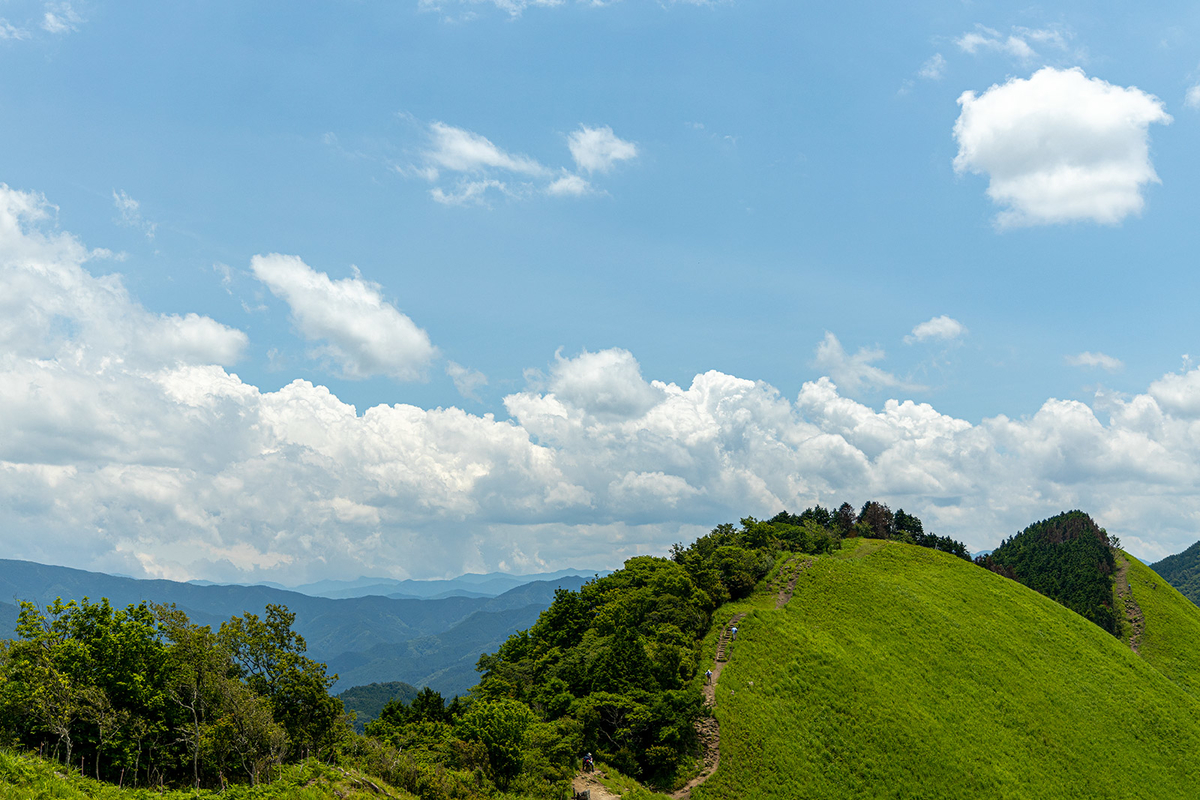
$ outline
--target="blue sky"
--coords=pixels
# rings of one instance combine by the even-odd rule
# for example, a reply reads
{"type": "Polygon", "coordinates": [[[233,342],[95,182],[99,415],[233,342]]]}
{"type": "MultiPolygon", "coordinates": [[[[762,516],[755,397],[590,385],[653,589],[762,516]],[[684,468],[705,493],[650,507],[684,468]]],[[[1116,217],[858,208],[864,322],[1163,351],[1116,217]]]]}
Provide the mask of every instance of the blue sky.
{"type": "Polygon", "coordinates": [[[1200,11],[1188,4],[907,4],[900,6],[731,2],[571,2],[55,3],[0,2],[0,181],[7,183],[0,291],[6,293],[7,444],[0,457],[0,510],[15,556],[164,577],[303,580],[373,573],[430,578],[478,568],[534,571],[571,564],[606,567],[745,514],[877,496],[978,549],[1047,514],[1080,504],[1151,561],[1195,540],[1200,456],[1190,433],[1199,400],[1195,253],[1200,11]],[[409,421],[372,427],[366,410],[384,404],[409,421]],[[891,400],[914,401],[921,423],[887,416],[891,400]],[[279,503],[273,511],[244,504],[251,491],[279,503]]]}

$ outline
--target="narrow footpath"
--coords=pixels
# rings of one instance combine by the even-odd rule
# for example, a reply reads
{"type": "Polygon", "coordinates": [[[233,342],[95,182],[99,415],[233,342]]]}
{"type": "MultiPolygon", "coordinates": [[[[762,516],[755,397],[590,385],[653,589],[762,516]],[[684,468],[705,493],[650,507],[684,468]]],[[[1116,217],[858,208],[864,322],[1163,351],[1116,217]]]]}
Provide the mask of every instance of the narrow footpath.
{"type": "MultiPolygon", "coordinates": [[[[688,800],[691,796],[692,790],[706,781],[715,771],[719,764],[720,742],[719,724],[714,716],[708,715],[697,720],[695,727],[702,746],[704,765],[700,773],[683,787],[670,795],[674,800],[688,800]]],[[[716,705],[716,689],[720,675],[727,662],[727,647],[732,638],[731,629],[745,617],[746,613],[740,613],[733,616],[723,629],[717,644],[712,679],[704,685],[704,701],[707,708],[714,709],[716,705]]]]}
{"type": "Polygon", "coordinates": [[[781,588],[778,595],[776,603],[776,609],[782,608],[792,598],[800,574],[812,566],[813,560],[810,558],[803,562],[794,562],[791,576],[786,586],[781,588]]]}
{"type": "Polygon", "coordinates": [[[1143,612],[1133,596],[1128,580],[1128,574],[1129,562],[1123,557],[1119,557],[1119,566],[1115,575],[1115,583],[1118,595],[1121,599],[1124,606],[1126,617],[1131,627],[1131,633],[1129,644],[1132,650],[1139,655],[1145,625],[1143,612]]]}

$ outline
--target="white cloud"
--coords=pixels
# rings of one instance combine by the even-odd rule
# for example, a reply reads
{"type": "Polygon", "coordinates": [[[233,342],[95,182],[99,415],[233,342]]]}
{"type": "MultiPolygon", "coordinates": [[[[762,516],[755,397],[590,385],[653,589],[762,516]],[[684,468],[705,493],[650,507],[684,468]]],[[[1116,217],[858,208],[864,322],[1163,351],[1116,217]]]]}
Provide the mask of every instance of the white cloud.
{"type": "Polygon", "coordinates": [[[549,171],[535,160],[524,156],[511,154],[499,148],[484,136],[439,122],[430,124],[432,147],[425,154],[428,160],[439,167],[460,172],[477,172],[489,168],[496,168],[514,173],[532,176],[545,176],[549,171]]]}
{"type": "Polygon", "coordinates": [[[1134,87],[1119,87],[1096,78],[1088,79],[1080,68],[1060,70],[1045,66],[1027,79],[1012,79],[1002,85],[994,85],[981,95],[969,90],[959,100],[962,110],[953,130],[960,149],[954,161],[955,171],[989,176],[988,197],[1005,208],[996,219],[1002,228],[1086,220],[1112,225],[1143,209],[1142,187],[1160,181],[1149,158],[1148,125],[1172,122],[1159,99],[1134,87]]]}
{"type": "Polygon", "coordinates": [[[944,75],[947,62],[941,53],[936,53],[924,63],[918,72],[919,77],[930,80],[940,80],[944,75]]]}
{"type": "Polygon", "coordinates": [[[951,340],[963,335],[967,332],[966,327],[960,322],[946,315],[940,315],[915,326],[910,335],[906,336],[904,341],[909,344],[928,341],[932,339],[951,340]]]}
{"type": "Polygon", "coordinates": [[[560,196],[579,196],[587,194],[593,190],[591,184],[585,179],[578,175],[571,173],[564,173],[546,188],[548,194],[560,196]]]}
{"type": "Polygon", "coordinates": [[[431,197],[440,204],[450,206],[475,205],[487,205],[487,194],[490,189],[500,194],[508,196],[512,193],[504,182],[488,179],[487,180],[459,181],[453,190],[447,191],[440,187],[435,187],[430,190],[431,197]]]}
{"type": "Polygon", "coordinates": [[[1190,108],[1200,109],[1200,84],[1190,87],[1187,91],[1185,97],[1185,105],[1190,108]]]}
{"type": "MultiPolygon", "coordinates": [[[[489,206],[492,198],[523,199],[541,195],[555,197],[578,197],[598,193],[591,182],[578,173],[562,168],[555,170],[530,157],[505,150],[483,135],[439,122],[420,127],[428,137],[429,146],[422,151],[419,162],[395,167],[399,174],[431,182],[430,195],[437,203],[450,206],[489,206]]],[[[589,173],[607,173],[619,161],[633,159],[637,154],[637,145],[617,138],[609,127],[593,128],[583,126],[568,136],[568,145],[578,169],[589,173]]]]}
{"type": "Polygon", "coordinates": [[[141,230],[148,239],[153,239],[155,235],[157,224],[144,219],[141,214],[139,202],[123,191],[113,190],[113,198],[114,204],[121,216],[120,220],[123,225],[141,230]]]}
{"type": "Polygon", "coordinates": [[[480,371],[465,367],[453,361],[448,361],[446,368],[446,373],[452,380],[457,390],[463,397],[479,401],[477,392],[479,388],[488,385],[487,377],[480,371]]]}
{"type": "Polygon", "coordinates": [[[582,171],[604,173],[610,171],[617,162],[633,159],[639,154],[636,144],[621,139],[615,135],[609,126],[594,128],[582,125],[568,136],[569,149],[576,164],[582,171]]]}
{"type": "Polygon", "coordinates": [[[1116,358],[1103,353],[1086,351],[1076,355],[1066,357],[1066,362],[1072,366],[1085,367],[1096,367],[1111,371],[1115,371],[1123,368],[1123,362],[1116,358]]]}
{"type": "Polygon", "coordinates": [[[316,353],[332,360],[346,377],[363,378],[375,375],[387,375],[400,380],[419,380],[436,352],[426,332],[382,297],[380,287],[357,276],[334,281],[325,273],[315,271],[296,256],[270,254],[255,256],[251,262],[252,273],[276,295],[289,304],[293,324],[305,339],[326,342],[316,353]]]}
{"type": "Polygon", "coordinates": [[[1032,29],[1020,27],[1014,27],[1011,34],[1005,35],[991,28],[981,25],[976,25],[975,30],[962,34],[955,42],[962,51],[969,54],[988,52],[1000,53],[1023,63],[1033,62],[1039,55],[1030,42],[1062,52],[1067,51],[1069,35],[1062,30],[1052,28],[1042,29],[1032,29]]]}
{"type": "Polygon", "coordinates": [[[65,2],[52,2],[46,4],[41,26],[44,30],[52,34],[65,34],[76,30],[83,20],[70,4],[65,2]]]}
{"type": "MultiPolygon", "coordinates": [[[[1084,508],[1142,558],[1154,559],[1194,543],[1200,503],[1200,369],[1165,375],[1139,394],[1088,404],[1051,398],[1026,419],[998,416],[976,424],[941,413],[929,404],[887,399],[878,409],[846,397],[828,377],[806,382],[792,399],[767,384],[710,370],[684,385],[648,379],[632,353],[618,349],[556,357],[544,377],[503,399],[509,418],[399,404],[356,410],[323,387],[300,380],[265,392],[215,364],[243,347],[246,337],[205,317],[149,313],[129,297],[118,276],[91,274],[97,254],[52,226],[52,209],[41,196],[0,187],[0,547],[7,556],[140,575],[286,581],[377,574],[435,576],[500,568],[533,570],[583,564],[608,567],[639,553],[661,553],[725,520],[875,498],[917,514],[930,529],[982,550],[1033,521],[1065,509],[1084,508]]],[[[357,279],[342,287],[292,259],[277,282],[288,287],[304,282],[375,299],[359,304],[371,311],[379,292],[357,279]]],[[[835,362],[866,383],[897,386],[892,376],[855,373],[881,357],[870,350],[851,358],[827,335],[835,362]]]]}
{"type": "Polygon", "coordinates": [[[585,350],[577,357],[568,359],[557,353],[548,384],[553,396],[570,407],[601,419],[614,420],[634,418],[642,415],[662,399],[662,390],[646,382],[642,376],[639,365],[630,351],[615,348],[594,353],[585,350]]]}
{"type": "MultiPolygon", "coordinates": [[[[419,0],[419,7],[424,10],[442,10],[450,5],[473,5],[490,4],[514,17],[520,16],[527,8],[548,7],[556,7],[564,4],[564,0],[456,0],[419,0]]],[[[591,3],[595,5],[603,5],[606,3],[591,3]]]]}
{"type": "Polygon", "coordinates": [[[14,26],[5,19],[0,17],[0,40],[21,40],[31,38],[28,31],[14,26]]]}
{"type": "Polygon", "coordinates": [[[824,338],[817,346],[814,365],[830,377],[839,386],[853,396],[868,391],[888,387],[913,388],[902,382],[892,374],[872,365],[886,357],[882,349],[861,347],[853,356],[846,353],[840,342],[833,333],[826,331],[824,338]]]}

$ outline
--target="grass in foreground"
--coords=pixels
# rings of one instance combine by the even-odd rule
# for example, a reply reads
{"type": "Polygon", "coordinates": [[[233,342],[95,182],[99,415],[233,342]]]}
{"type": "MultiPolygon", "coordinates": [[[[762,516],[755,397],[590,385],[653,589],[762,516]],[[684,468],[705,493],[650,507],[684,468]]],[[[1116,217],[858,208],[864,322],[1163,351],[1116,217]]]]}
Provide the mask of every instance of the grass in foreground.
{"type": "Polygon", "coordinates": [[[269,784],[256,787],[245,785],[230,785],[225,791],[195,790],[176,790],[160,793],[154,790],[122,788],[80,776],[77,770],[67,772],[61,765],[31,756],[0,750],[0,798],[15,800],[58,798],[65,800],[148,800],[195,798],[228,798],[232,800],[281,800],[293,798],[297,800],[362,800],[381,797],[369,784],[373,784],[397,800],[415,800],[414,796],[367,777],[352,769],[344,770],[314,761],[287,767],[278,779],[269,784]]]}
{"type": "MultiPolygon", "coordinates": [[[[1200,766],[1192,756],[1200,746],[1200,702],[1113,636],[1061,606],[1013,582],[942,553],[897,543],[849,541],[841,554],[818,558],[799,580],[793,600],[781,611],[764,601],[743,623],[737,648],[721,678],[717,711],[722,731],[722,764],[716,775],[694,793],[697,800],[806,797],[1193,798],[1199,794],[1200,766]]],[[[1149,620],[1158,612],[1138,595],[1149,620]]]]}

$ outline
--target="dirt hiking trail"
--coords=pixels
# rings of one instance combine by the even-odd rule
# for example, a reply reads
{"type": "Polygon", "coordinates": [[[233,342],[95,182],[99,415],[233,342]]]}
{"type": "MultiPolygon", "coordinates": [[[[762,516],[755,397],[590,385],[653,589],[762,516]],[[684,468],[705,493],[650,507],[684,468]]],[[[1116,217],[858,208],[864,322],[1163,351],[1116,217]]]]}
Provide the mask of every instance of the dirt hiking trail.
{"type": "Polygon", "coordinates": [[[1119,566],[1114,578],[1118,596],[1123,601],[1126,617],[1131,627],[1131,634],[1129,644],[1134,653],[1140,654],[1140,648],[1145,625],[1144,616],[1140,607],[1133,597],[1128,580],[1128,574],[1129,564],[1127,559],[1120,557],[1119,566]]]}
{"type": "Polygon", "coordinates": [[[776,609],[782,608],[792,598],[800,574],[812,566],[813,560],[810,558],[803,562],[793,562],[791,576],[786,586],[781,586],[776,602],[776,609]]]}

